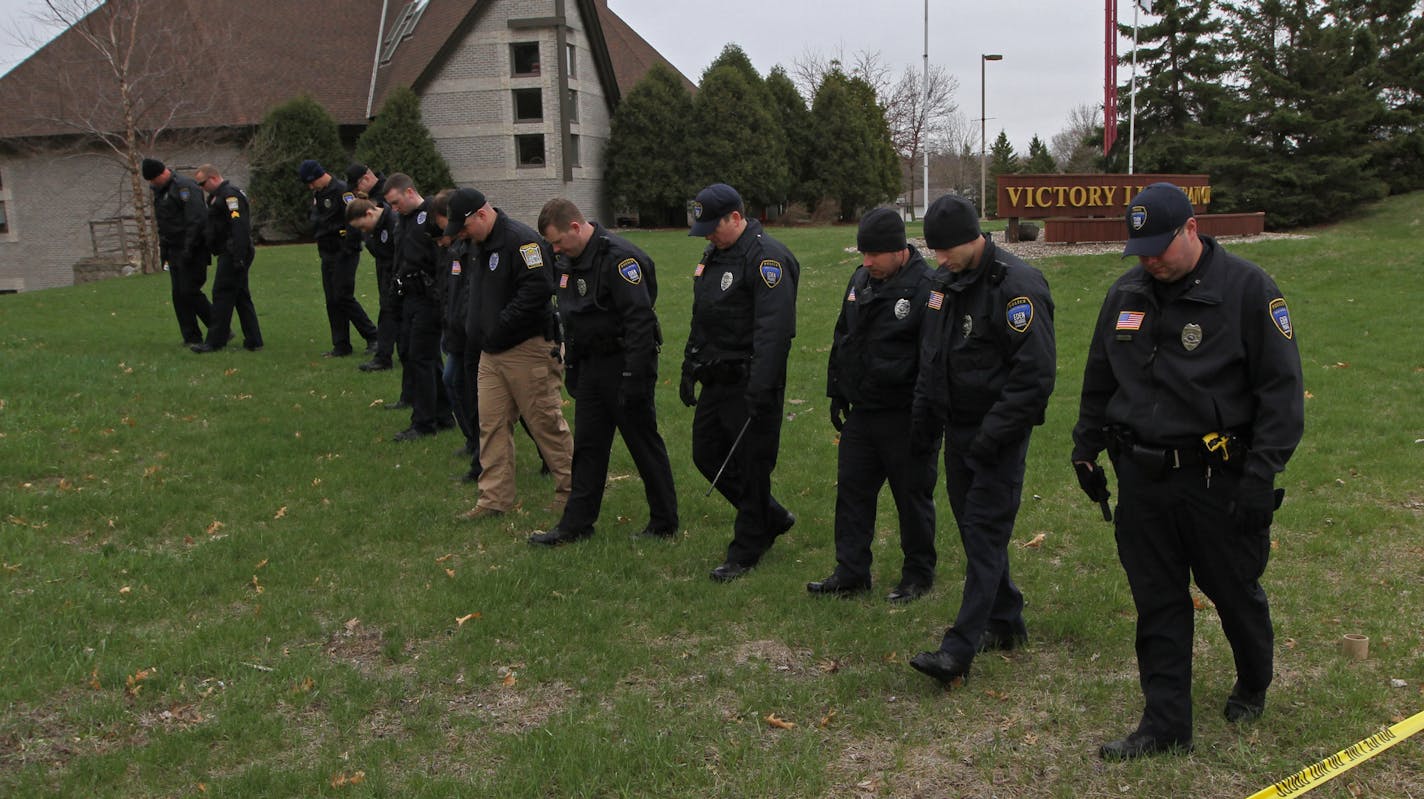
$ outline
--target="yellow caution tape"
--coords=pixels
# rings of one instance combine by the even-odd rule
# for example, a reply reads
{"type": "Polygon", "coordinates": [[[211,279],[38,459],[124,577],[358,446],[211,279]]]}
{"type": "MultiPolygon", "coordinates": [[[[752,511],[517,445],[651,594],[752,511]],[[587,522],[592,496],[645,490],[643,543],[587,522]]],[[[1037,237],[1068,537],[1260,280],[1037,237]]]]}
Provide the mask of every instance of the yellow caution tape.
{"type": "Polygon", "coordinates": [[[1248,799],[1277,799],[1300,796],[1417,733],[1424,728],[1424,711],[1385,729],[1270,786],[1251,795],[1248,799]]]}

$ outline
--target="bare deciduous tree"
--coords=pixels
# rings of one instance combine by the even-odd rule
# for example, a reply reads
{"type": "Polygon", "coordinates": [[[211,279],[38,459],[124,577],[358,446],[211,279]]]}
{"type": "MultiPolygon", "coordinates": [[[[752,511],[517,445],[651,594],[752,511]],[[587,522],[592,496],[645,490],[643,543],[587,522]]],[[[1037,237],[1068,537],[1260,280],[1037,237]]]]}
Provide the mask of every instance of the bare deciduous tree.
{"type": "Polygon", "coordinates": [[[890,68],[877,51],[857,51],[850,58],[846,57],[843,46],[839,46],[828,54],[808,49],[794,61],[789,75],[797,89],[809,102],[815,95],[822,81],[829,72],[838,69],[848,76],[862,78],[874,89],[877,97],[884,101],[890,90],[890,68]]]}
{"type": "Polygon", "coordinates": [[[1101,136],[1102,126],[1102,110],[1100,106],[1081,104],[1071,110],[1065,127],[1053,137],[1049,146],[1050,152],[1062,171],[1066,173],[1084,173],[1101,171],[1099,164],[1099,151],[1093,143],[1094,139],[1101,136]]]}
{"type": "Polygon", "coordinates": [[[890,131],[891,143],[909,174],[908,206],[913,209],[916,183],[913,166],[926,150],[933,152],[949,131],[959,109],[952,99],[958,88],[958,81],[938,65],[929,70],[927,95],[924,74],[909,66],[887,95],[881,95],[890,131]]]}

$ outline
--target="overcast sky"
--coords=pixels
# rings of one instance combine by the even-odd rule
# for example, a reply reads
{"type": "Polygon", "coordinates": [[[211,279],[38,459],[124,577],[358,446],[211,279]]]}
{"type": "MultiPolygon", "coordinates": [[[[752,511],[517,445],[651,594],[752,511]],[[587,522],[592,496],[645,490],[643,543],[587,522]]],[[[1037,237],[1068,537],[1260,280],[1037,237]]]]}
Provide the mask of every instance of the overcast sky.
{"type": "MultiPolygon", "coordinates": [[[[1071,111],[1079,105],[1100,106],[1103,97],[1104,5],[1098,0],[929,0],[929,56],[931,64],[942,66],[959,81],[955,100],[965,121],[977,130],[980,114],[980,54],[1001,53],[1004,60],[987,64],[987,128],[990,141],[1003,128],[1018,152],[1025,153],[1030,139],[1036,133],[1047,143],[1063,128],[1071,111]]],[[[925,0],[721,0],[709,3],[680,0],[609,0],[609,6],[694,82],[728,42],[740,44],[763,75],[778,63],[791,70],[795,61],[809,53],[829,56],[840,51],[850,60],[860,51],[878,53],[897,79],[906,67],[922,69],[925,40],[925,0]]],[[[0,0],[0,72],[7,71],[34,50],[17,42],[17,33],[28,38],[53,36],[53,32],[23,33],[25,18],[44,5],[38,0],[0,0]]],[[[1122,1],[1123,22],[1131,23],[1131,2],[1122,1]]],[[[1131,43],[1119,44],[1125,53],[1131,43]]]]}

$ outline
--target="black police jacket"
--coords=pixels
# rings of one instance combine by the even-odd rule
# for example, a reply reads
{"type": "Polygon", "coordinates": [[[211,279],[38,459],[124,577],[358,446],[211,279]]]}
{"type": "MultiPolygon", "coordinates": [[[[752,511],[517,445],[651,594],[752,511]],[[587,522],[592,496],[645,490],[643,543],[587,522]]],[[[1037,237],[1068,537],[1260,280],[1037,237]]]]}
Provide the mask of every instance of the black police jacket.
{"type": "Polygon", "coordinates": [[[477,340],[483,352],[498,353],[509,349],[535,336],[555,340],[558,334],[552,303],[553,290],[552,271],[548,266],[553,260],[547,244],[530,228],[495,208],[497,217],[485,241],[479,243],[466,275],[469,298],[466,327],[467,347],[477,340]]]}
{"type": "Polygon", "coordinates": [[[469,298],[467,272],[472,262],[473,244],[461,239],[455,239],[448,247],[441,250],[445,274],[444,304],[442,314],[445,348],[449,353],[461,353],[467,351],[466,321],[469,298]]]}
{"type": "Polygon", "coordinates": [[[1041,424],[1056,378],[1056,353],[1053,320],[1054,308],[1048,285],[1041,273],[1007,251],[1000,251],[988,237],[979,264],[957,274],[944,270],[937,272],[927,303],[922,339],[921,369],[915,388],[915,411],[958,425],[977,425],[982,436],[1001,445],[1022,437],[1034,426],[1041,424]]]}
{"type": "Polygon", "coordinates": [[[576,260],[559,255],[555,263],[557,307],[564,325],[566,351],[571,362],[592,355],[622,353],[623,372],[638,379],[655,380],[661,335],[654,309],[657,293],[655,266],[647,254],[626,240],[593,223],[593,232],[585,249],[576,260]]]}
{"type": "Polygon", "coordinates": [[[355,199],[354,193],[349,190],[344,182],[332,176],[325,187],[313,193],[313,201],[309,215],[319,250],[326,252],[339,250],[356,251],[361,247],[359,231],[349,227],[345,218],[346,206],[355,199]]]}
{"type": "Polygon", "coordinates": [[[886,281],[874,281],[866,267],[857,268],[850,279],[833,335],[827,378],[827,396],[866,410],[906,409],[911,407],[914,387],[919,370],[920,330],[928,299],[933,273],[917,249],[910,248],[908,261],[886,281]]]}
{"type": "Polygon", "coordinates": [[[1204,248],[1195,270],[1183,279],[1190,283],[1171,301],[1160,304],[1154,278],[1139,264],[1120,277],[1110,289],[1098,317],[1086,363],[1078,423],[1074,429],[1074,460],[1092,461],[1107,445],[1107,425],[1123,427],[1144,445],[1191,446],[1210,432],[1233,432],[1249,445],[1243,471],[1254,479],[1269,483],[1284,467],[1304,432],[1304,392],[1301,364],[1288,307],[1276,284],[1259,266],[1227,252],[1209,236],[1200,236],[1204,248]]]}
{"type": "Polygon", "coordinates": [[[439,271],[437,264],[438,245],[435,241],[443,235],[443,229],[435,220],[434,214],[429,210],[430,201],[426,199],[412,212],[401,215],[395,250],[395,275],[403,280],[422,276],[431,280],[432,286],[439,271]]]}
{"type": "Polygon", "coordinates": [[[217,256],[228,255],[242,265],[249,265],[255,253],[252,239],[250,210],[247,196],[225,179],[208,198],[208,218],[206,237],[210,251],[217,256]]]}
{"type": "Polygon", "coordinates": [[[379,270],[394,265],[395,250],[399,228],[399,216],[392,208],[380,206],[381,215],[374,229],[369,233],[363,233],[362,238],[366,248],[375,260],[379,270]]]}
{"type": "Polygon", "coordinates": [[[800,264],[785,246],[765,233],[759,220],[748,219],[742,235],[725,251],[708,246],[694,272],[693,303],[690,334],[685,349],[684,369],[719,362],[748,362],[749,369],[747,392],[756,394],[779,390],[785,386],[786,361],[795,331],[795,306],[800,264]]]}
{"type": "Polygon", "coordinates": [[[152,187],[154,208],[160,242],[166,257],[180,256],[203,258],[207,255],[204,238],[207,221],[207,210],[202,189],[189,177],[172,174],[170,180],[162,187],[152,187]]]}

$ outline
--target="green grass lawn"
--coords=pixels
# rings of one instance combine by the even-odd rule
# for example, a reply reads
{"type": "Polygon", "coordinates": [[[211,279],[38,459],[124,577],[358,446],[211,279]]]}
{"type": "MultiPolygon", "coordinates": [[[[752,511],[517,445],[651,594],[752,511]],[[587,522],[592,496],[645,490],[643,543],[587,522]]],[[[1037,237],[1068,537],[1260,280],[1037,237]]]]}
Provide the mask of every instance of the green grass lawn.
{"type": "MultiPolygon", "coordinates": [[[[1288,490],[1266,579],[1278,629],[1277,676],[1263,720],[1237,729],[1219,715],[1233,678],[1229,650],[1208,604],[1197,613],[1195,755],[1112,765],[1097,760],[1096,745],[1133,727],[1141,707],[1132,644],[1134,612],[1108,527],[1078,489],[1067,462],[1084,354],[1102,295],[1126,264],[1113,255],[1041,261],[1055,294],[1061,371],[1046,425],[1035,432],[1011,564],[1028,601],[1029,649],[977,660],[968,686],[948,693],[907,666],[909,655],[934,646],[957,608],[964,560],[942,490],[939,582],[931,596],[901,609],[884,602],[901,560],[888,490],[881,501],[874,594],[850,601],[808,597],[803,584],[831,571],[836,444],[822,392],[831,330],[855,255],[853,227],[773,230],[799,257],[803,271],[776,494],[801,520],[749,577],[724,586],[706,578],[726,547],[733,513],[690,464],[690,412],[677,402],[676,380],[687,329],[690,275],[705,242],[675,231],[631,234],[658,261],[665,346],[658,402],[678,484],[684,530],[678,542],[632,540],[647,519],[641,488],[620,442],[596,538],[554,551],[530,548],[524,536],[555,521],[541,510],[552,494],[528,439],[518,435],[521,511],[479,524],[455,518],[474,503],[454,434],[395,445],[407,418],[379,407],[398,393],[398,372],[360,374],[356,358],[322,360],[328,342],[315,251],[304,245],[261,249],[251,279],[267,349],[195,356],[180,346],[163,274],[0,298],[0,796],[799,797],[1242,797],[1424,708],[1424,453],[1421,225],[1424,194],[1394,199],[1312,237],[1235,247],[1271,271],[1291,302],[1309,391],[1306,437],[1279,484],[1288,490]],[[1371,636],[1369,660],[1345,661],[1337,643],[1347,631],[1371,636]]],[[[1424,740],[1408,740],[1315,792],[1318,797],[1417,797],[1424,782],[1424,740]]],[[[362,303],[376,312],[370,261],[360,275],[362,303]]]]}

